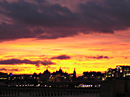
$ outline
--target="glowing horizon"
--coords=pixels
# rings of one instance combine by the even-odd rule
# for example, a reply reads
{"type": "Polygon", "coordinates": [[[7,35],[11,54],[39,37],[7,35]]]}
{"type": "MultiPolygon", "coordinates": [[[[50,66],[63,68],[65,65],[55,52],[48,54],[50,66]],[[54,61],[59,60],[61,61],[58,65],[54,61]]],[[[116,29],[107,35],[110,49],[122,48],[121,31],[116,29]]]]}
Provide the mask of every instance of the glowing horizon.
{"type": "Polygon", "coordinates": [[[114,68],[118,65],[126,65],[130,66],[130,18],[129,20],[130,1],[126,0],[122,1],[104,0],[99,0],[98,2],[95,0],[84,0],[80,1],[78,0],[74,0],[72,5],[71,0],[65,0],[64,2],[61,0],[25,0],[1,0],[0,3],[1,4],[0,11],[0,60],[0,71],[3,72],[17,74],[25,74],[41,73],[48,68],[50,72],[54,72],[61,67],[65,71],[72,74],[75,67],[78,76],[82,75],[84,71],[97,71],[105,72],[109,68],[114,68]]]}

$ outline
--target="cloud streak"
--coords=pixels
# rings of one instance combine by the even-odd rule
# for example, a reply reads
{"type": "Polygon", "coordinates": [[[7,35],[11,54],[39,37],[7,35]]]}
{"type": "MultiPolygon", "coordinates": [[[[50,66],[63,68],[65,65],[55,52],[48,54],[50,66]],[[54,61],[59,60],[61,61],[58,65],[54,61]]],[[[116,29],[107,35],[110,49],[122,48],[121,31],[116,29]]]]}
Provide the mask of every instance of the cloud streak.
{"type": "Polygon", "coordinates": [[[99,56],[86,56],[87,59],[110,59],[114,57],[110,57],[101,55],[99,56]]]}
{"type": "Polygon", "coordinates": [[[4,68],[0,68],[0,71],[22,71],[24,69],[10,69],[4,68]]]}
{"type": "Polygon", "coordinates": [[[22,64],[33,64],[37,66],[41,65],[39,64],[46,65],[56,64],[52,62],[47,60],[41,61],[33,61],[26,59],[22,60],[18,59],[9,59],[7,60],[2,60],[1,59],[0,64],[5,65],[9,65],[22,64]]]}
{"type": "Polygon", "coordinates": [[[67,55],[61,55],[53,57],[50,59],[57,59],[62,60],[71,59],[71,57],[67,55]]]}

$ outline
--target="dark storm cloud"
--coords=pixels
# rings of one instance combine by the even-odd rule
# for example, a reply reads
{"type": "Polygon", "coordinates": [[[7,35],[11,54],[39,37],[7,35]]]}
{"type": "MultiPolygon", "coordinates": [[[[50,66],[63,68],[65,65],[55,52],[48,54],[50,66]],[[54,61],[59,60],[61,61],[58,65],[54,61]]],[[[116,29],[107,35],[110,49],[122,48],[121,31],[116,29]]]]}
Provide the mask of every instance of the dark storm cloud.
{"type": "Polygon", "coordinates": [[[50,58],[53,59],[60,59],[61,60],[70,59],[71,57],[67,55],[59,55],[61,56],[57,56],[50,58]]]}
{"type": "Polygon", "coordinates": [[[24,60],[16,59],[9,59],[7,60],[2,60],[1,59],[0,64],[4,65],[8,65],[21,64],[35,64],[37,66],[41,65],[39,64],[46,65],[56,64],[52,62],[47,60],[41,61],[33,61],[25,59],[24,60]]]}
{"type": "Polygon", "coordinates": [[[104,0],[104,2],[96,2],[92,1],[88,2],[85,4],[79,4],[78,9],[76,12],[72,12],[69,8],[61,6],[62,5],[56,4],[52,4],[44,0],[34,0],[30,1],[26,0],[19,0],[16,2],[12,2],[10,3],[6,0],[1,0],[0,3],[0,15],[4,17],[0,20],[0,40],[9,40],[23,38],[27,38],[48,39],[56,39],[56,38],[72,36],[76,35],[80,32],[81,34],[81,32],[85,34],[93,32],[112,33],[116,30],[122,30],[127,28],[130,27],[130,1],[128,0],[104,0]]]}
{"type": "Polygon", "coordinates": [[[14,19],[15,22],[19,22],[31,25],[35,25],[38,26],[38,25],[47,27],[64,26],[62,27],[67,26],[71,26],[66,22],[72,21],[72,18],[74,14],[68,9],[64,7],[62,7],[59,5],[50,5],[45,3],[47,2],[42,2],[43,4],[40,3],[39,0],[37,0],[38,4],[29,3],[24,1],[25,0],[19,0],[19,1],[14,3],[10,3],[6,2],[3,6],[5,9],[6,10],[10,12],[4,12],[5,14],[14,19]]]}
{"type": "Polygon", "coordinates": [[[110,59],[114,57],[110,57],[101,55],[99,56],[86,56],[87,60],[88,58],[95,59],[110,59]]]}
{"type": "Polygon", "coordinates": [[[86,18],[85,21],[86,26],[88,23],[88,27],[89,27],[96,31],[107,32],[105,33],[110,32],[114,32],[114,30],[119,30],[124,29],[130,26],[130,17],[129,19],[130,15],[130,1],[126,0],[104,0],[104,3],[89,2],[85,4],[81,4],[80,6],[82,10],[81,15],[82,13],[83,18],[86,18]]]}

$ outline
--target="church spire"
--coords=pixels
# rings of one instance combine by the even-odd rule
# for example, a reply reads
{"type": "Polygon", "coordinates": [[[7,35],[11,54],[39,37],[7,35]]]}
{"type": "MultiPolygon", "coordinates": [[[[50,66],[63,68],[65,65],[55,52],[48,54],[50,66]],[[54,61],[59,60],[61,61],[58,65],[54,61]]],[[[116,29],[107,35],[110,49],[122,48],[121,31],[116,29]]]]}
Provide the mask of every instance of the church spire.
{"type": "Polygon", "coordinates": [[[76,77],[76,71],[74,67],[73,76],[75,79],[76,77]]]}

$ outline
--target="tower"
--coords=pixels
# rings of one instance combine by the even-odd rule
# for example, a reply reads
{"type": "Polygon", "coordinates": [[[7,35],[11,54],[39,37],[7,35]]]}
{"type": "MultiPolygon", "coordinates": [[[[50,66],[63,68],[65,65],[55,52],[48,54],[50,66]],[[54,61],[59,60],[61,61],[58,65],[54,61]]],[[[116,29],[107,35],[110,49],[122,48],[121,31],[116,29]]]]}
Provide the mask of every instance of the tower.
{"type": "Polygon", "coordinates": [[[61,73],[63,73],[61,67],[59,69],[59,73],[63,74],[61,73]]]}
{"type": "Polygon", "coordinates": [[[73,73],[73,78],[76,79],[76,74],[75,67],[73,73]]]}

